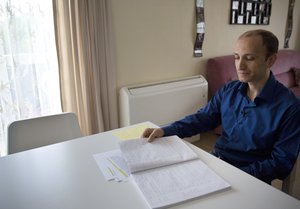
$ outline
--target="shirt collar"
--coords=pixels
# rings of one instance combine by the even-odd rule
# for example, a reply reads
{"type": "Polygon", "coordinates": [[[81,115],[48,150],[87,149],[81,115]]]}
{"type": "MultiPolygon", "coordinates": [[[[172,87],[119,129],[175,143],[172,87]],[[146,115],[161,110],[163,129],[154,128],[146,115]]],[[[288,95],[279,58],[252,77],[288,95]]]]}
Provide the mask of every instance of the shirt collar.
{"type": "Polygon", "coordinates": [[[276,82],[276,80],[272,72],[273,71],[270,71],[270,75],[267,81],[259,94],[258,94],[257,98],[259,98],[269,101],[271,101],[273,97],[273,93],[275,88],[276,82]]]}
{"type": "MultiPolygon", "coordinates": [[[[264,100],[271,101],[273,97],[273,93],[275,88],[276,82],[276,80],[272,72],[273,71],[270,71],[270,75],[267,81],[261,91],[255,99],[254,101],[256,104],[257,100],[263,99],[264,100]]],[[[238,89],[242,94],[246,96],[247,95],[247,91],[248,85],[247,83],[242,83],[242,81],[238,89]]]]}

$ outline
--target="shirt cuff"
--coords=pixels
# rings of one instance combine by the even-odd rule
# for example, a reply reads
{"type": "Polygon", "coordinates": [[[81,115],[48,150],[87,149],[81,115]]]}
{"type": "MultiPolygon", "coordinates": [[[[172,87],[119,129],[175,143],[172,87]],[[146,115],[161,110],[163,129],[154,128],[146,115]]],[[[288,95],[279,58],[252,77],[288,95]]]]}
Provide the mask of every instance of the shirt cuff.
{"type": "Polygon", "coordinates": [[[168,136],[177,135],[177,131],[175,127],[170,125],[166,125],[168,126],[160,127],[162,128],[164,132],[164,136],[168,136]]]}

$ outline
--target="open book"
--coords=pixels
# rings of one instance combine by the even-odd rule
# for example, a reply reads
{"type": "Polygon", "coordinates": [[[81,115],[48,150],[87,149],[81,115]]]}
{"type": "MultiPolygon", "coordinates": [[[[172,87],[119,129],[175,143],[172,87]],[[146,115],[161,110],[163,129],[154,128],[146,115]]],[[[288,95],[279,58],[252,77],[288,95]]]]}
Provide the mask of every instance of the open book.
{"type": "Polygon", "coordinates": [[[204,164],[198,157],[196,153],[179,138],[176,136],[158,138],[150,143],[143,139],[136,139],[120,142],[120,149],[131,172],[134,181],[151,208],[160,208],[170,206],[179,203],[230,187],[230,185],[204,164]]]}

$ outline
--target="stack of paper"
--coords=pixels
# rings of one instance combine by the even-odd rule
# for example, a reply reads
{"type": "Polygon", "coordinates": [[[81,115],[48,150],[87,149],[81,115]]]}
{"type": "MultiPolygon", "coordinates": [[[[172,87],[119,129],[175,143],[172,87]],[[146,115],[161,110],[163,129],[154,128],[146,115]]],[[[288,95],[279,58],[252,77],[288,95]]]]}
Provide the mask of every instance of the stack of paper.
{"type": "Polygon", "coordinates": [[[151,143],[149,143],[145,140],[141,139],[125,141],[120,142],[120,149],[130,170],[135,183],[151,208],[159,208],[172,205],[198,197],[230,187],[230,185],[219,176],[198,158],[196,153],[179,138],[175,136],[157,139],[151,143]]]}
{"type": "Polygon", "coordinates": [[[200,160],[195,152],[177,136],[158,138],[150,144],[144,139],[137,139],[122,141],[120,143],[120,150],[116,150],[108,152],[96,154],[94,157],[100,169],[107,180],[124,181],[131,174],[135,184],[151,208],[160,208],[170,206],[230,187],[231,186],[200,160]]]}
{"type": "Polygon", "coordinates": [[[121,154],[120,150],[115,150],[111,151],[97,154],[94,155],[94,159],[95,159],[100,169],[106,180],[110,181],[113,180],[120,182],[126,180],[127,178],[130,174],[127,164],[121,154]]]}
{"type": "MultiPolygon", "coordinates": [[[[127,164],[122,156],[120,151],[118,150],[114,150],[108,152],[96,154],[94,155],[94,159],[95,159],[98,165],[106,180],[110,181],[113,180],[120,182],[125,180],[130,174],[127,164]]],[[[139,138],[142,134],[145,129],[151,127],[156,127],[155,125],[149,122],[145,122],[143,123],[137,124],[130,127],[119,129],[116,130],[112,132],[112,134],[121,140],[127,140],[137,138],[139,138]]]]}

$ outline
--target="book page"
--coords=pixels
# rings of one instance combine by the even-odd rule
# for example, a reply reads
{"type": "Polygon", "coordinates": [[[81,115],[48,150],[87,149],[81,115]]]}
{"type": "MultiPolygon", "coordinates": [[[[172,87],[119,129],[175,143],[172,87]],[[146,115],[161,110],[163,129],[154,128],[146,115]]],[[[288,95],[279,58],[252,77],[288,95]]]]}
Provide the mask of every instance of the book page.
{"type": "Polygon", "coordinates": [[[129,168],[132,173],[143,170],[150,169],[163,166],[198,158],[196,153],[182,141],[183,140],[176,136],[171,136],[169,137],[165,137],[159,138],[150,143],[145,139],[136,139],[124,141],[120,141],[120,149],[127,163],[129,168]]]}
{"type": "Polygon", "coordinates": [[[230,185],[209,168],[200,160],[193,160],[187,162],[176,164],[169,166],[148,170],[132,174],[133,179],[151,208],[159,208],[172,205],[198,197],[214,192],[230,187],[230,185]]]}

